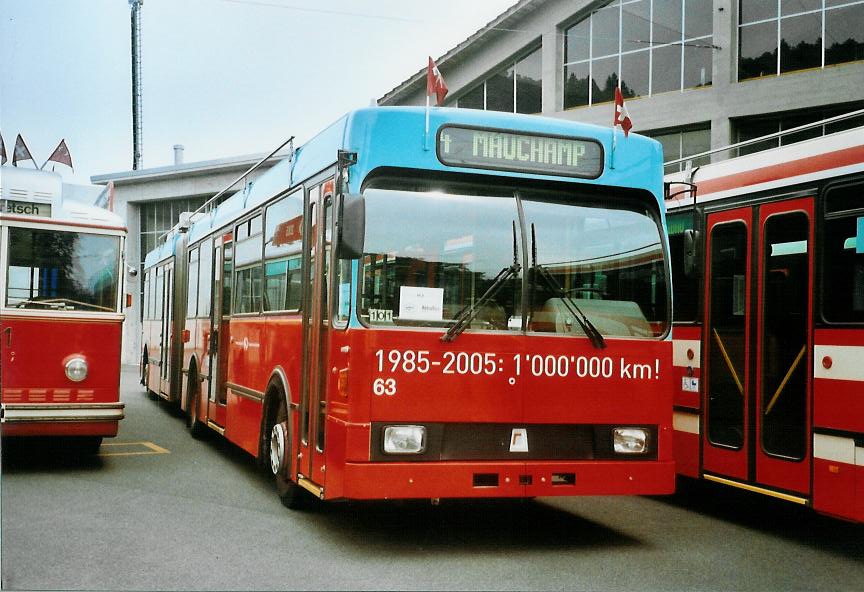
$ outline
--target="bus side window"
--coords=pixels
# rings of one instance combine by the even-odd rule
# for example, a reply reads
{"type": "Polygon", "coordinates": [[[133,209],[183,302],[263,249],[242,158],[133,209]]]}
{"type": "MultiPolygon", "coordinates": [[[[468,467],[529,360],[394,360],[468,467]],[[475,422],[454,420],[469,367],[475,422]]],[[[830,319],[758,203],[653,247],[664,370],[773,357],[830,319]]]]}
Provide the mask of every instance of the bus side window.
{"type": "Polygon", "coordinates": [[[264,311],[299,310],[302,295],[301,288],[302,237],[303,233],[303,193],[301,189],[275,202],[266,209],[264,240],[264,311]]]}
{"type": "Polygon", "coordinates": [[[188,257],[187,280],[187,305],[186,318],[188,319],[197,317],[198,305],[199,269],[199,250],[197,246],[190,251],[188,257]]]}
{"type": "Polygon", "coordinates": [[[822,300],[823,316],[828,322],[847,323],[864,323],[864,184],[857,184],[830,189],[826,197],[826,210],[823,235],[825,239],[824,252],[824,270],[822,286],[822,300]]]}
{"type": "Polygon", "coordinates": [[[233,243],[229,242],[224,244],[223,253],[223,269],[222,280],[223,284],[222,305],[222,312],[223,316],[230,316],[232,308],[233,280],[233,243]]]}
{"type": "Polygon", "coordinates": [[[693,232],[695,217],[693,212],[669,215],[667,221],[669,237],[669,246],[673,285],[673,319],[677,322],[697,322],[698,316],[700,263],[697,261],[695,270],[688,274],[686,268],[687,251],[688,247],[687,233],[689,230],[694,237],[699,235],[693,232]]]}
{"type": "Polygon", "coordinates": [[[213,241],[211,237],[201,244],[200,251],[199,272],[200,278],[198,296],[198,315],[205,318],[210,316],[211,295],[213,280],[213,241]]]}
{"type": "Polygon", "coordinates": [[[236,226],[235,238],[236,246],[235,250],[234,305],[232,309],[234,313],[257,313],[261,311],[262,295],[262,215],[260,214],[236,226]]]}

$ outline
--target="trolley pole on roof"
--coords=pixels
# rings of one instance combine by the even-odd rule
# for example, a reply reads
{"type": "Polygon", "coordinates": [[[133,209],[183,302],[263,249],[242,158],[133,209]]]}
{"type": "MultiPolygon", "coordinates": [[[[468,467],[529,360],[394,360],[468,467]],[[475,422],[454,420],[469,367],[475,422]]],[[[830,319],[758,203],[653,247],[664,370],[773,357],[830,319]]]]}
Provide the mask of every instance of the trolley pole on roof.
{"type": "Polygon", "coordinates": [[[142,103],[141,64],[141,27],[140,12],[144,0],[128,0],[131,11],[131,54],[132,76],[132,112],[133,134],[133,170],[138,170],[142,164],[142,103]]]}

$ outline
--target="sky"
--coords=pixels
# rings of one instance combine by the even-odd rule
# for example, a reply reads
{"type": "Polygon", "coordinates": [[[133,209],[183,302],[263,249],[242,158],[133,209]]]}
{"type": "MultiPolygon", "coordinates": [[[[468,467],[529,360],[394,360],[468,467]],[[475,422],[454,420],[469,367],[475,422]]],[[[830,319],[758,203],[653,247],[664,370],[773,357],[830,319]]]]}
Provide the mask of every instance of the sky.
{"type": "MultiPolygon", "coordinates": [[[[185,163],[269,152],[293,134],[298,146],[349,110],[367,106],[425,67],[429,56],[440,57],[510,7],[517,0],[144,0],[142,8],[143,169],[173,164],[173,145],[183,144],[185,163]]],[[[132,149],[130,8],[127,0],[0,0],[0,129],[10,161],[17,134],[21,134],[39,167],[64,138],[73,161],[74,172],[63,165],[55,165],[65,182],[87,184],[91,176],[132,170],[132,149]]],[[[32,162],[18,162],[20,167],[34,166],[32,162]]]]}

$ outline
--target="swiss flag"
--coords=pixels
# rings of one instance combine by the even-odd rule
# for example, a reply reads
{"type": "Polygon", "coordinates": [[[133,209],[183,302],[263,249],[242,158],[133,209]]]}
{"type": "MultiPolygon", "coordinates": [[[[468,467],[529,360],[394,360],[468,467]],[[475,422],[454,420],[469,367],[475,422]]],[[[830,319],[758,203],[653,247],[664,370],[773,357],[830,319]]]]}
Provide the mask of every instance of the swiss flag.
{"type": "Polygon", "coordinates": [[[74,170],[70,153],[64,139],[62,139],[49,158],[47,159],[45,165],[49,162],[56,162],[68,166],[74,170]]]}
{"type": "Polygon", "coordinates": [[[619,88],[616,87],[615,92],[615,112],[614,116],[613,127],[620,125],[624,132],[625,138],[629,136],[629,132],[633,125],[626,107],[623,96],[619,88]]]}
{"type": "Polygon", "coordinates": [[[436,95],[436,105],[441,106],[449,90],[437,66],[430,55],[428,62],[427,77],[427,96],[436,95]]]}

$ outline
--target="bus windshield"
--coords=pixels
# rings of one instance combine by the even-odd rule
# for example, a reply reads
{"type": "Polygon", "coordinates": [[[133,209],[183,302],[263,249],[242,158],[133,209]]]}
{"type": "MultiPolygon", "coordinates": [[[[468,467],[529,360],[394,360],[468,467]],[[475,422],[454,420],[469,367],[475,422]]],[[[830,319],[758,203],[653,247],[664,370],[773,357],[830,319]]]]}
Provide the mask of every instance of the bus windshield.
{"type": "Polygon", "coordinates": [[[616,199],[614,195],[584,196],[551,190],[545,191],[462,185],[440,188],[378,185],[365,190],[367,218],[360,305],[361,321],[372,326],[452,327],[470,309],[465,330],[525,331],[581,336],[587,331],[576,315],[584,315],[601,335],[658,338],[667,333],[670,315],[661,227],[658,218],[647,205],[632,199],[616,199]]]}
{"type": "Polygon", "coordinates": [[[107,311],[114,312],[118,310],[120,238],[116,236],[99,235],[90,233],[11,227],[8,233],[5,306],[46,310],[107,311]]]}

